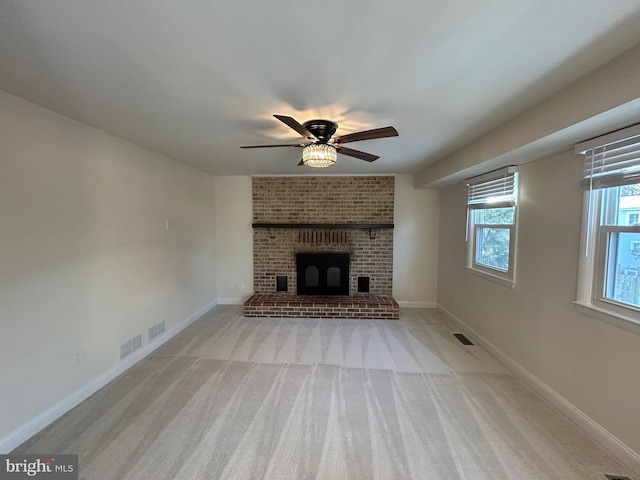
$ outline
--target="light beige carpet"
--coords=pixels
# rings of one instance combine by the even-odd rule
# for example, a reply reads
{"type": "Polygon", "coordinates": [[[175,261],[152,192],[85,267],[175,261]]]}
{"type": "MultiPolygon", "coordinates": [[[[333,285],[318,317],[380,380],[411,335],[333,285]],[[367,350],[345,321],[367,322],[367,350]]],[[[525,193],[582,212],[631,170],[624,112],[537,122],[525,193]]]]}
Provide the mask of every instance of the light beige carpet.
{"type": "Polygon", "coordinates": [[[217,307],[140,363],[15,451],[23,453],[79,453],[81,479],[121,479],[372,479],[567,480],[604,479],[605,472],[638,478],[511,374],[480,346],[463,346],[451,334],[450,326],[436,310],[401,310],[401,321],[244,318],[239,307],[217,307]]]}

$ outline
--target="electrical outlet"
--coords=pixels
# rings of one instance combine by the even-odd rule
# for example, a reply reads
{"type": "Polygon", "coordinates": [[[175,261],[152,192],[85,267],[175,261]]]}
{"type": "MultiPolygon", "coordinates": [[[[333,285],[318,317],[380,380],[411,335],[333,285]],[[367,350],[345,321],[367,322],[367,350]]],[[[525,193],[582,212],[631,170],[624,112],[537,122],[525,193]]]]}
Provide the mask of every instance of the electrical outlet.
{"type": "Polygon", "coordinates": [[[76,352],[75,355],[75,365],[79,365],[82,361],[82,357],[80,352],[76,352]]]}

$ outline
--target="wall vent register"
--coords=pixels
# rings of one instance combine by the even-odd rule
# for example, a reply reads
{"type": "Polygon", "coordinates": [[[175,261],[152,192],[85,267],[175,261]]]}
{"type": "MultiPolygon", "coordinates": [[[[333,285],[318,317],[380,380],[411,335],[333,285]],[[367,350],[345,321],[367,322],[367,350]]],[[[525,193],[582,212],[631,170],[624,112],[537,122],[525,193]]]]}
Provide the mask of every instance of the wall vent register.
{"type": "Polygon", "coordinates": [[[287,292],[288,290],[288,277],[285,275],[280,275],[276,276],[276,291],[279,292],[287,292]]]}
{"type": "Polygon", "coordinates": [[[155,325],[154,325],[148,329],[148,335],[149,341],[153,340],[158,336],[165,332],[165,321],[162,321],[155,325]]]}
{"type": "Polygon", "coordinates": [[[358,293],[369,293],[370,291],[370,277],[366,276],[359,276],[358,279],[358,293]]]}
{"type": "Polygon", "coordinates": [[[142,334],[138,334],[124,342],[119,346],[119,357],[121,360],[125,358],[135,351],[142,347],[142,334]]]}

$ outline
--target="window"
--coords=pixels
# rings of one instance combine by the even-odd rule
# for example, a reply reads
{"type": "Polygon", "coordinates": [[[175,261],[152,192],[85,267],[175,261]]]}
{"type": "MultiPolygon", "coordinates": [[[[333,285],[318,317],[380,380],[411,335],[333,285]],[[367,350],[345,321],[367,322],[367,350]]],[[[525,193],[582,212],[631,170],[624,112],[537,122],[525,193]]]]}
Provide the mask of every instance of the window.
{"type": "Polygon", "coordinates": [[[583,248],[580,262],[579,285],[576,303],[580,311],[608,321],[615,319],[613,323],[626,322],[635,328],[640,326],[640,222],[640,124],[577,145],[575,151],[585,156],[583,178],[580,185],[585,192],[585,205],[583,219],[583,248]]]}
{"type": "Polygon", "coordinates": [[[640,309],[640,283],[637,276],[640,265],[640,227],[627,223],[625,215],[620,214],[621,204],[626,198],[640,198],[640,183],[625,187],[612,187],[604,189],[599,192],[600,204],[599,224],[595,232],[598,238],[596,261],[599,274],[596,282],[597,290],[601,294],[601,298],[595,299],[612,302],[636,309],[640,309]]]}
{"type": "Polygon", "coordinates": [[[518,185],[518,175],[516,167],[509,167],[467,180],[468,194],[467,208],[468,215],[467,238],[467,267],[475,271],[497,280],[506,282],[511,287],[515,282],[515,251],[518,185]]]}

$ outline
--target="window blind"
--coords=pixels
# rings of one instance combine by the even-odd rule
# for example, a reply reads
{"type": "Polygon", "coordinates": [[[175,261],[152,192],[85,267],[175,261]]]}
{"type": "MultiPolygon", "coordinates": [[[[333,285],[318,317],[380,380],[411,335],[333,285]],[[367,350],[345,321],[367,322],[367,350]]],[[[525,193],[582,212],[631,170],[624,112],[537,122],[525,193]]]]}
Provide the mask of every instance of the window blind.
{"type": "Polygon", "coordinates": [[[631,184],[640,183],[640,124],[639,124],[575,145],[575,152],[584,155],[584,164],[583,177],[580,183],[582,189],[587,190],[605,188],[631,184]]]}
{"type": "Polygon", "coordinates": [[[518,172],[516,166],[511,166],[469,179],[464,182],[468,189],[468,196],[467,205],[473,209],[499,208],[504,207],[515,206],[517,202],[517,176],[518,172]]]}

